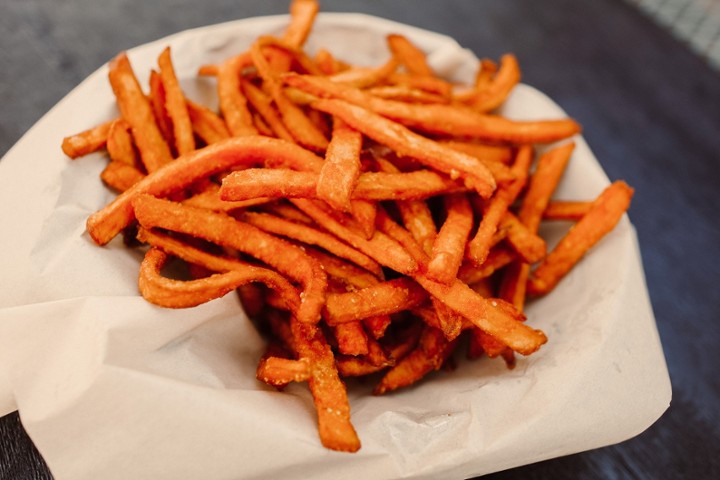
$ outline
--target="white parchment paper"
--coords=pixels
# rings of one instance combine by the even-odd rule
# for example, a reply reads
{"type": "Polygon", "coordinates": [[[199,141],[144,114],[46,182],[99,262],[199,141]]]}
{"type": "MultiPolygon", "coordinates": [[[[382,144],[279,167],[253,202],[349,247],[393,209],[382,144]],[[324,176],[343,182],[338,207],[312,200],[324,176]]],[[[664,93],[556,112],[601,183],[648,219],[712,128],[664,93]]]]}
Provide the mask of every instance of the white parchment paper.
{"type": "MultiPolygon", "coordinates": [[[[536,354],[519,360],[515,370],[507,370],[502,361],[460,361],[457,371],[436,373],[417,387],[379,398],[369,395],[372,386],[349,382],[353,421],[364,445],[358,454],[331,453],[319,444],[311,398],[304,384],[292,385],[282,394],[255,381],[254,372],[263,344],[232,295],[189,310],[170,310],[154,307],[139,297],[136,284],[140,253],[124,248],[117,239],[104,248],[95,246],[84,231],[85,219],[114,196],[97,179],[105,162],[102,153],[71,161],[60,151],[61,138],[118,115],[103,67],[83,82],[34,126],[0,163],[0,217],[4,226],[0,241],[0,415],[18,409],[24,425],[57,479],[300,478],[464,478],[623,441],[643,431],[667,409],[671,397],[668,375],[647,295],[634,229],[626,217],[548,297],[528,305],[529,323],[546,331],[550,341],[536,354]]],[[[377,65],[387,58],[384,33],[405,33],[429,53],[431,64],[450,78],[469,80],[475,72],[476,58],[447,37],[364,15],[322,13],[306,46],[311,52],[323,46],[339,57],[359,64],[377,65]]],[[[162,48],[170,44],[176,69],[190,98],[215,106],[214,81],[196,78],[197,67],[245,50],[258,35],[282,32],[286,17],[262,17],[187,31],[132,50],[129,54],[138,77],[144,81],[162,48]]],[[[609,182],[582,138],[577,138],[578,146],[556,196],[564,199],[591,199],[609,182]]],[[[522,84],[504,108],[504,114],[516,118],[545,118],[565,116],[558,106],[536,90],[522,84]]],[[[552,244],[567,226],[560,223],[543,231],[552,244]]]]}

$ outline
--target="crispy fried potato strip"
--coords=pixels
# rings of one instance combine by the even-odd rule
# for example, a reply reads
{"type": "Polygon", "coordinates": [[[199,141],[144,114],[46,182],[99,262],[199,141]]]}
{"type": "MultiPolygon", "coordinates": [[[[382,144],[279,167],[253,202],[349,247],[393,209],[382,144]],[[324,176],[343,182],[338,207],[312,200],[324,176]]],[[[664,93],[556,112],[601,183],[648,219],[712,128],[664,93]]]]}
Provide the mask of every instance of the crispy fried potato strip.
{"type": "Polygon", "coordinates": [[[540,295],[547,294],[585,254],[589,249],[614,228],[629,207],[634,191],[625,182],[616,181],[604,190],[593,203],[589,211],[576,223],[532,273],[528,286],[528,290],[531,295],[540,295]]]}

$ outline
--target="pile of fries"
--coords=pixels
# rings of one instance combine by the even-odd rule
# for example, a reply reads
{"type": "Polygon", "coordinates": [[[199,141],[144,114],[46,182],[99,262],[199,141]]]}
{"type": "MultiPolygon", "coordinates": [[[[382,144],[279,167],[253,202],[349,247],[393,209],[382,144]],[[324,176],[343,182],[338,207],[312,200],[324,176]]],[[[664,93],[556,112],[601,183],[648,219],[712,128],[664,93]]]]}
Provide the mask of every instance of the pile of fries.
{"type": "Polygon", "coordinates": [[[480,60],[474,85],[456,85],[435,75],[424,54],[411,40],[397,33],[386,37],[390,60],[376,67],[350,65],[324,49],[311,54],[303,49],[319,8],[316,0],[292,0],[288,26],[281,37],[260,36],[249,49],[217,65],[200,65],[198,74],[216,78],[219,112],[189,100],[180,88],[168,47],[161,53],[145,94],[124,52],[109,62],[109,77],[120,113],[116,119],[64,139],[63,150],[71,159],[105,149],[110,161],[100,177],[120,195],[87,220],[87,232],[101,246],[122,233],[130,247],[147,249],[139,270],[139,291],[150,302],[168,308],[189,308],[236,291],[247,314],[269,338],[266,354],[259,360],[257,379],[280,389],[290,382],[307,382],[314,398],[321,443],[332,450],[356,452],[361,445],[352,423],[344,378],[377,374],[376,395],[409,386],[442,367],[459,347],[470,357],[500,357],[512,368],[516,354],[531,355],[547,341],[544,334],[525,323],[525,299],[548,294],[589,249],[614,227],[629,206],[633,191],[623,182],[613,183],[593,201],[560,201],[551,199],[575,147],[571,138],[581,130],[574,120],[513,121],[494,113],[521,79],[515,56],[480,60]],[[551,252],[537,232],[541,221],[557,219],[576,222],[551,252]],[[168,277],[163,270],[170,259],[181,259],[187,267],[187,278],[168,277]],[[537,155],[535,146],[551,144],[537,155]]]}

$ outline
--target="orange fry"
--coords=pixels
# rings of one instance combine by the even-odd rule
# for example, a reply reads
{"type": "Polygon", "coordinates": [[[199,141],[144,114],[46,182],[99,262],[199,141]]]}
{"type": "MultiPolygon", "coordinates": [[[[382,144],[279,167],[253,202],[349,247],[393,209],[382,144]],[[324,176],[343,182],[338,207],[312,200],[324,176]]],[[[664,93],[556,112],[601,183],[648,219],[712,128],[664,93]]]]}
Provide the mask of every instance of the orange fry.
{"type": "Polygon", "coordinates": [[[397,201],[397,207],[405,227],[413,236],[417,242],[428,256],[432,254],[432,249],[437,233],[437,228],[434,222],[431,211],[426,202],[422,200],[409,200],[407,201],[397,201]]]}
{"type": "Polygon", "coordinates": [[[442,331],[434,327],[426,326],[421,335],[416,348],[389,370],[374,389],[373,394],[379,395],[414,384],[428,373],[439,369],[452,352],[456,341],[448,341],[442,331]]]}
{"type": "Polygon", "coordinates": [[[564,172],[575,146],[573,141],[554,148],[539,157],[536,169],[530,179],[529,185],[518,214],[518,218],[532,232],[536,232],[540,223],[544,211],[564,172]]]}
{"type": "Polygon", "coordinates": [[[283,35],[282,39],[290,45],[297,47],[302,46],[310,33],[311,29],[319,8],[319,3],[315,0],[292,0],[290,7],[290,22],[283,35]]]}
{"type": "Polygon", "coordinates": [[[499,296],[505,300],[513,304],[519,311],[523,311],[525,303],[527,288],[527,280],[529,277],[531,265],[529,263],[521,261],[512,261],[503,272],[498,290],[499,296]]]}
{"type": "Polygon", "coordinates": [[[262,197],[255,197],[251,199],[240,201],[225,201],[220,198],[220,186],[209,181],[204,187],[202,191],[182,200],[183,204],[191,206],[203,208],[216,211],[229,212],[240,209],[245,209],[249,207],[265,204],[272,201],[272,198],[262,197]]]}
{"type": "Polygon", "coordinates": [[[368,339],[368,353],[361,356],[339,355],[336,358],[336,364],[339,372],[342,377],[361,376],[370,374],[376,372],[393,365],[394,361],[386,353],[383,348],[378,342],[368,339]]]}
{"type": "Polygon", "coordinates": [[[127,55],[123,52],[115,57],[109,64],[109,79],[123,118],[129,123],[143,163],[148,172],[153,172],[172,160],[171,152],[156,123],[152,109],[136,78],[127,55]]]}
{"type": "Polygon", "coordinates": [[[170,47],[166,47],[159,56],[158,61],[160,69],[160,76],[163,84],[166,97],[166,109],[172,123],[176,151],[180,155],[190,152],[195,149],[195,141],[191,122],[186,103],[184,94],[177,79],[171,57],[170,47]]]}
{"type": "Polygon", "coordinates": [[[240,268],[194,280],[177,280],[163,277],[160,272],[170,256],[156,247],[148,250],[141,265],[138,286],[143,297],[151,303],[168,308],[186,308],[196,306],[214,299],[219,298],[242,285],[254,282],[260,282],[267,283],[272,287],[294,292],[294,288],[282,276],[271,270],[247,264],[240,268]]]}
{"type": "Polygon", "coordinates": [[[446,218],[439,231],[432,248],[432,255],[427,268],[428,277],[441,283],[451,283],[456,276],[464,255],[467,240],[473,225],[473,212],[467,197],[463,194],[447,195],[443,198],[446,214],[446,218]]]}
{"type": "MultiPolygon", "coordinates": [[[[405,227],[428,256],[432,254],[432,247],[437,234],[437,230],[432,213],[426,202],[421,200],[397,200],[396,206],[405,227]]],[[[391,173],[399,173],[400,170],[390,162],[382,158],[375,158],[376,162],[381,171],[391,173]]]]}
{"type": "Polygon", "coordinates": [[[404,72],[394,72],[389,75],[387,81],[391,85],[401,86],[424,91],[428,93],[440,96],[450,100],[453,88],[453,85],[449,82],[436,76],[420,76],[411,74],[404,72]]]}
{"type": "Polygon", "coordinates": [[[359,198],[350,201],[350,215],[355,221],[361,232],[364,234],[365,238],[371,238],[374,233],[377,214],[377,203],[365,199],[359,198]]]}
{"type": "Polygon", "coordinates": [[[528,286],[528,293],[532,295],[543,295],[548,293],[586,253],[593,246],[608,233],[612,230],[629,207],[634,192],[625,182],[617,181],[606,188],[593,203],[591,208],[568,232],[532,273],[528,286]]]}
{"type": "MultiPolygon", "coordinates": [[[[240,201],[259,197],[310,198],[317,198],[316,186],[319,178],[317,173],[275,169],[250,168],[233,172],[224,178],[220,192],[221,198],[228,201],[240,201]]],[[[464,190],[457,183],[443,176],[428,170],[420,170],[415,172],[401,173],[367,172],[359,175],[356,185],[352,192],[351,210],[353,214],[358,214],[356,200],[418,200],[441,194],[450,193],[464,190]]]]}
{"type": "Polygon", "coordinates": [[[374,96],[381,98],[397,101],[426,104],[433,103],[448,103],[448,99],[435,94],[404,86],[388,85],[369,88],[367,91],[374,96]]]}
{"type": "Polygon", "coordinates": [[[429,258],[419,243],[415,239],[412,233],[394,220],[384,208],[379,207],[376,222],[377,230],[387,235],[401,245],[407,254],[412,257],[419,266],[421,270],[426,270],[429,258]]]}
{"type": "Polygon", "coordinates": [[[262,359],[259,363],[256,372],[256,378],[266,384],[278,387],[282,387],[292,382],[298,382],[307,381],[310,376],[310,368],[308,360],[304,358],[296,360],[273,356],[269,356],[262,359]]]}
{"type": "Polygon", "coordinates": [[[431,68],[427,63],[425,54],[413,43],[405,36],[398,34],[389,34],[387,38],[388,45],[394,57],[398,59],[401,64],[405,67],[410,74],[420,76],[435,76],[431,68]]]}
{"type": "Polygon", "coordinates": [[[217,77],[217,84],[219,104],[229,132],[234,136],[258,135],[257,129],[253,126],[252,116],[248,108],[247,99],[242,93],[241,84],[241,72],[250,62],[250,55],[240,55],[226,60],[220,65],[217,77]]]}
{"type": "Polygon", "coordinates": [[[363,327],[363,323],[358,321],[344,322],[336,325],[332,328],[337,344],[337,349],[340,354],[355,356],[362,355],[366,355],[369,351],[369,338],[363,327]]]}
{"type": "Polygon", "coordinates": [[[514,157],[513,148],[503,145],[497,145],[485,144],[478,142],[455,140],[440,140],[440,143],[456,150],[462,151],[479,159],[487,165],[489,164],[485,162],[495,162],[505,164],[509,164],[514,157]]]}
{"type": "Polygon", "coordinates": [[[133,140],[130,131],[130,126],[124,119],[116,119],[112,124],[108,133],[106,149],[111,160],[126,164],[134,167],[138,166],[137,158],[133,140]]]}
{"type": "Polygon", "coordinates": [[[507,211],[501,221],[501,228],[507,232],[505,237],[508,243],[518,254],[521,259],[528,263],[533,263],[538,261],[545,256],[547,246],[545,240],[533,232],[523,224],[519,220],[516,216],[507,211]]]}
{"type": "Polygon", "coordinates": [[[543,220],[562,220],[577,221],[588,212],[592,205],[592,202],[586,201],[569,201],[551,200],[543,212],[543,220]]]}
{"type": "Polygon", "coordinates": [[[186,100],[187,109],[192,125],[193,131],[207,144],[211,144],[230,137],[227,127],[221,117],[207,107],[196,103],[190,100],[186,100]]]}
{"type": "Polygon", "coordinates": [[[341,83],[358,88],[367,88],[380,83],[395,71],[398,65],[397,59],[392,58],[379,67],[354,67],[335,73],[329,77],[332,81],[341,83]]]}
{"type": "Polygon", "coordinates": [[[324,318],[329,325],[335,325],[346,322],[363,319],[373,316],[390,314],[415,307],[427,299],[427,293],[415,282],[405,277],[401,277],[356,290],[344,293],[331,293],[327,297],[324,313],[324,318]]]}
{"type": "Polygon", "coordinates": [[[160,75],[154,68],[150,73],[149,83],[150,91],[148,98],[154,115],[155,120],[160,131],[167,144],[172,148],[174,146],[172,122],[168,114],[166,106],[166,95],[164,86],[160,75]]]}
{"type": "Polygon", "coordinates": [[[77,158],[102,149],[106,144],[107,139],[111,126],[115,120],[110,120],[90,129],[84,131],[64,138],[62,144],[62,150],[67,156],[73,159],[77,158]]]}
{"type": "Polygon", "coordinates": [[[462,264],[457,275],[458,279],[469,285],[474,284],[493,275],[497,271],[511,262],[517,259],[517,254],[512,250],[506,247],[500,246],[496,246],[490,252],[485,262],[479,266],[475,266],[471,261],[467,261],[462,264]]]}
{"type": "Polygon", "coordinates": [[[111,188],[119,192],[124,192],[143,179],[145,175],[135,167],[121,161],[111,161],[102,172],[100,176],[103,182],[111,188]]]}
{"type": "Polygon", "coordinates": [[[329,277],[350,287],[363,288],[377,283],[383,280],[383,270],[373,272],[348,261],[337,256],[311,247],[305,249],[308,254],[320,262],[329,277]]]}
{"type": "Polygon", "coordinates": [[[324,446],[333,450],[353,452],[360,448],[360,441],[350,419],[350,408],[345,386],[339,377],[333,353],[324,336],[321,329],[316,326],[299,321],[296,317],[291,317],[291,327],[296,350],[299,359],[307,359],[310,365],[310,376],[308,381],[315,405],[318,418],[318,428],[321,441],[324,446]]]}
{"type": "Polygon", "coordinates": [[[328,146],[323,166],[320,172],[316,187],[317,197],[327,202],[336,209],[347,212],[351,210],[350,199],[356,182],[360,174],[360,156],[362,145],[362,134],[350,127],[341,120],[336,119],[333,126],[332,137],[328,146]]]}

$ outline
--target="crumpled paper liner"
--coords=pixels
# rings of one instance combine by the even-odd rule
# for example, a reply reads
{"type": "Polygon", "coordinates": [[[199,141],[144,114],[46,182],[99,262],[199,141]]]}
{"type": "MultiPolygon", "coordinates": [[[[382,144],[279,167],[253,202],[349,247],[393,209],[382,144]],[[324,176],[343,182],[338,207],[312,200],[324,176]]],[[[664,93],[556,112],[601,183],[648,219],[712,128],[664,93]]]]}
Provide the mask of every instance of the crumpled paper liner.
{"type": "MultiPolygon", "coordinates": [[[[670,402],[670,383],[647,294],[634,230],[626,217],[548,297],[528,305],[528,322],[546,332],[550,340],[537,354],[519,360],[515,370],[507,370],[501,360],[460,361],[456,372],[437,372],[416,387],[381,397],[370,396],[371,383],[349,381],[353,420],[364,446],[356,455],[326,451],[318,440],[311,397],[305,384],[292,384],[282,394],[256,381],[253,374],[264,345],[232,294],[194,309],[167,310],[150,305],[138,296],[136,283],[140,252],[125,249],[118,238],[105,248],[95,246],[84,231],[85,219],[114,196],[98,180],[104,162],[101,153],[70,161],[60,151],[61,138],[118,115],[103,67],[83,82],[34,126],[0,163],[0,207],[5,228],[0,240],[4,281],[0,294],[0,415],[19,409],[24,425],[57,479],[295,478],[457,478],[468,477],[620,442],[641,432],[661,415],[670,402]]],[[[323,46],[339,57],[359,64],[378,65],[387,57],[384,35],[391,32],[405,33],[429,53],[431,65],[452,79],[469,81],[476,70],[475,57],[447,37],[365,15],[321,13],[306,48],[311,52],[323,46]]],[[[190,98],[215,106],[214,81],[195,77],[197,68],[245,50],[257,35],[282,32],[286,16],[248,19],[184,32],[129,51],[135,72],[143,82],[163,46],[171,45],[175,67],[190,98]]],[[[556,197],[590,200],[609,182],[581,137],[556,197]]],[[[503,109],[513,118],[544,118],[565,116],[558,106],[536,90],[522,84],[503,109]]],[[[560,223],[542,230],[552,245],[568,226],[560,223]]]]}

